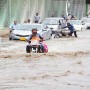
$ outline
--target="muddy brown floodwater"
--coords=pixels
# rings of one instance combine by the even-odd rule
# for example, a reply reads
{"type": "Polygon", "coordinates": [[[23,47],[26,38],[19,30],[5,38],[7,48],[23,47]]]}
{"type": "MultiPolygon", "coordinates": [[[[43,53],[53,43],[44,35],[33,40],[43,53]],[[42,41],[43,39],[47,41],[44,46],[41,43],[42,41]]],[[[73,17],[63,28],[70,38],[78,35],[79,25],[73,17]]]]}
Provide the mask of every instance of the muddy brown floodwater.
{"type": "Polygon", "coordinates": [[[90,31],[88,30],[86,31],[78,32],[78,38],[73,38],[75,37],[70,38],[66,38],[52,39],[44,42],[48,43],[47,44],[49,48],[49,52],[46,54],[37,54],[31,53],[33,54],[28,54],[25,52],[25,48],[27,44],[27,42],[17,41],[9,41],[7,37],[3,37],[2,40],[2,47],[0,53],[0,90],[81,90],[79,89],[86,90],[90,90],[90,31]]]}

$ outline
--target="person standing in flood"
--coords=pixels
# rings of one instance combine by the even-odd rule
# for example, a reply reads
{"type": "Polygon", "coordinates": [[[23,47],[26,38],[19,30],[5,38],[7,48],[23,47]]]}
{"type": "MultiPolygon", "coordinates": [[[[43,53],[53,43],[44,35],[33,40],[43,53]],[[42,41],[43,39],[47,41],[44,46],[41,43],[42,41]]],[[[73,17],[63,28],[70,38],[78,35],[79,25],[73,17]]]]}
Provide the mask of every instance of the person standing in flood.
{"type": "Polygon", "coordinates": [[[9,29],[10,27],[10,32],[12,32],[12,30],[15,30],[19,24],[19,23],[16,22],[18,21],[13,21],[15,22],[11,25],[10,25],[9,29]]]}
{"type": "Polygon", "coordinates": [[[18,25],[17,21],[13,21],[15,22],[10,26],[11,31],[12,30],[16,29],[16,28],[19,24],[18,25]]]}
{"type": "Polygon", "coordinates": [[[38,13],[37,12],[35,17],[34,15],[34,21],[35,23],[39,23],[40,17],[38,13]]]}

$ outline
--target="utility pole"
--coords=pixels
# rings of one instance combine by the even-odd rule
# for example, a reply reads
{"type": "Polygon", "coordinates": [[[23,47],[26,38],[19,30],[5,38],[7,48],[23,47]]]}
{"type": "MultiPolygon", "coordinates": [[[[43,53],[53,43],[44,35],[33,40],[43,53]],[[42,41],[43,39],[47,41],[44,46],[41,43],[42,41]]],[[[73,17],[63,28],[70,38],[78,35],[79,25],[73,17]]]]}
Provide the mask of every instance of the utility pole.
{"type": "Polygon", "coordinates": [[[70,2],[67,0],[66,1],[66,14],[68,17],[68,10],[70,7],[70,2]]]}
{"type": "Polygon", "coordinates": [[[86,6],[86,14],[88,14],[88,4],[86,3],[85,2],[86,6]]]}

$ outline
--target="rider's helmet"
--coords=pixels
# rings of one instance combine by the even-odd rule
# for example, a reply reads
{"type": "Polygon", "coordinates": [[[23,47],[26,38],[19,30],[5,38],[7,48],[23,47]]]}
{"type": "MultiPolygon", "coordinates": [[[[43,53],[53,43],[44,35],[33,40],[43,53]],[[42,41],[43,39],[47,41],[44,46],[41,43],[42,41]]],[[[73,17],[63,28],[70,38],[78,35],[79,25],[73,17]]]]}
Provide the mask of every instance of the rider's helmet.
{"type": "Polygon", "coordinates": [[[32,34],[35,35],[37,34],[37,28],[33,28],[32,30],[32,34]]]}

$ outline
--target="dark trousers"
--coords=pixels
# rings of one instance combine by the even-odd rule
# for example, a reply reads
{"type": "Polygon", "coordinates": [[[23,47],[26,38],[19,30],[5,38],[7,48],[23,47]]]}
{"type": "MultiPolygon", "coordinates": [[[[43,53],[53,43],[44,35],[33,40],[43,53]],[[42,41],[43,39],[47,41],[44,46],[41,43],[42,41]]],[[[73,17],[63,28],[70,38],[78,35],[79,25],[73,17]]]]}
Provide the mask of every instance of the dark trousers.
{"type": "Polygon", "coordinates": [[[72,35],[74,32],[74,36],[77,37],[77,32],[75,31],[70,31],[69,36],[73,36],[72,35]]]}
{"type": "Polygon", "coordinates": [[[44,51],[44,47],[42,43],[41,42],[40,48],[42,51],[43,53],[44,51]]]}
{"type": "Polygon", "coordinates": [[[35,23],[38,23],[38,21],[35,21],[35,23]]]}

